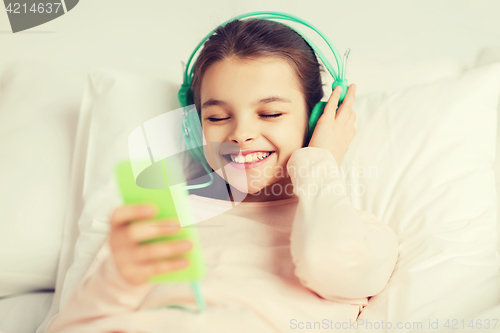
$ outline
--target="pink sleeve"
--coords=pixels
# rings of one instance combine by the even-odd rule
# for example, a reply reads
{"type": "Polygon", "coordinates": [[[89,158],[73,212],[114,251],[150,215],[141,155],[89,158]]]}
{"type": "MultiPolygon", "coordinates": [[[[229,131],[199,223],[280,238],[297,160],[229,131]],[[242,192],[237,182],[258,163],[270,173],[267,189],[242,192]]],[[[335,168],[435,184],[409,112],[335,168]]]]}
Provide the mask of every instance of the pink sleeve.
{"type": "MultiPolygon", "coordinates": [[[[54,317],[47,327],[44,333],[59,333],[72,332],[79,328],[84,328],[85,325],[97,319],[127,312],[132,312],[138,308],[147,295],[156,285],[148,283],[137,286],[132,285],[123,279],[116,267],[110,252],[107,238],[106,242],[96,256],[98,258],[104,255],[104,259],[95,271],[90,274],[91,267],[88,271],[58,315],[54,317]]],[[[94,261],[91,266],[95,265],[94,261]]]]}
{"type": "Polygon", "coordinates": [[[294,152],[286,165],[294,187],[294,193],[299,197],[299,201],[291,234],[291,253],[295,266],[295,274],[300,280],[302,284],[324,298],[329,300],[346,299],[360,299],[378,294],[384,288],[393,272],[399,253],[397,236],[388,226],[382,223],[371,213],[357,210],[352,206],[350,198],[347,193],[345,178],[339,175],[340,171],[332,154],[324,148],[306,147],[294,152]]]}

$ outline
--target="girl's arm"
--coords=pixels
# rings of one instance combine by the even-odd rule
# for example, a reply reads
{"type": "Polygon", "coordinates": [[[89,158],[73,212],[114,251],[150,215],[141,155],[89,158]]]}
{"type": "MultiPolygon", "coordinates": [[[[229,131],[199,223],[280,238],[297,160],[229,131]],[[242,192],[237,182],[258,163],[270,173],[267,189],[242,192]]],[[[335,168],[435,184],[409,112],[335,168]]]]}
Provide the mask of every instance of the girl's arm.
{"type": "Polygon", "coordinates": [[[294,193],[299,197],[299,201],[291,234],[291,253],[295,266],[295,274],[300,280],[302,284],[326,299],[335,300],[339,298],[364,298],[378,294],[387,283],[394,269],[399,253],[397,236],[388,226],[380,222],[373,214],[355,209],[352,205],[348,195],[345,180],[341,175],[334,157],[327,149],[315,147],[305,147],[293,152],[287,164],[287,169],[294,187],[294,193]]]}
{"type": "Polygon", "coordinates": [[[90,322],[97,319],[111,316],[136,310],[147,295],[155,286],[148,283],[137,286],[130,284],[122,278],[117,269],[110,251],[107,238],[105,243],[101,248],[86,274],[73,293],[71,297],[58,315],[54,317],[45,330],[46,333],[60,333],[73,332],[77,329],[83,327],[90,322]],[[96,271],[92,273],[92,266],[99,265],[96,271]],[[100,263],[96,262],[100,258],[104,258],[100,263]]]}

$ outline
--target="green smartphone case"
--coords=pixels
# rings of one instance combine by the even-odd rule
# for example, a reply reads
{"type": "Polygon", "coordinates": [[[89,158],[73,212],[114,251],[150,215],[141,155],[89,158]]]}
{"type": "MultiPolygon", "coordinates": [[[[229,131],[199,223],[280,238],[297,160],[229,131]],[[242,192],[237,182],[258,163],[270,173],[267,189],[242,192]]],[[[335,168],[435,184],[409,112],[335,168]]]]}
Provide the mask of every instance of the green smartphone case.
{"type": "MultiPolygon", "coordinates": [[[[171,191],[168,185],[166,167],[170,168],[168,172],[172,172],[172,168],[179,168],[178,164],[172,163],[166,166],[163,159],[155,168],[160,174],[155,175],[156,184],[150,188],[144,188],[137,185],[130,161],[124,161],[119,163],[116,168],[116,178],[125,204],[154,204],[159,211],[154,219],[170,219],[179,220],[171,191]]],[[[191,250],[182,254],[175,256],[177,258],[185,258],[189,260],[189,265],[182,269],[163,274],[155,275],[149,278],[148,281],[154,283],[185,282],[192,282],[200,279],[206,275],[206,267],[196,226],[195,223],[181,227],[177,233],[141,242],[140,244],[147,244],[155,242],[185,239],[190,241],[194,244],[191,250]]],[[[193,213],[189,203],[187,190],[179,190],[179,185],[177,188],[175,200],[178,209],[182,209],[183,216],[188,216],[193,213]]],[[[183,170],[173,170],[177,173],[183,170]]]]}

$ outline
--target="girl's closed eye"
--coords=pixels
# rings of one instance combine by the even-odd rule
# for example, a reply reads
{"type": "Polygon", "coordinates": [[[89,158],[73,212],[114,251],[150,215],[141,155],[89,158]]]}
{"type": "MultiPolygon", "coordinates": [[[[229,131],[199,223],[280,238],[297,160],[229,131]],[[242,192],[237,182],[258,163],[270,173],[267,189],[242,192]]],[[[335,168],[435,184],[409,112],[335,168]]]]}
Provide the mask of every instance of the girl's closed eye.
{"type": "MultiPolygon", "coordinates": [[[[279,113],[278,114],[262,115],[260,116],[267,118],[276,118],[281,116],[283,114],[279,113]]],[[[209,118],[207,119],[211,122],[218,122],[223,120],[230,119],[228,118],[209,118]]]]}

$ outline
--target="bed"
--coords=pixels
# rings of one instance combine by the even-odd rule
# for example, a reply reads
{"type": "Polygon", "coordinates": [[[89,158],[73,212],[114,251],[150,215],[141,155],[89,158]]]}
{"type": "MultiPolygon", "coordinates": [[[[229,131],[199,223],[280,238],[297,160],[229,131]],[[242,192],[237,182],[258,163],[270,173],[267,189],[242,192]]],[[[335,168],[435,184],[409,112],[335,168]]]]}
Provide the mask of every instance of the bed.
{"type": "MultiPolygon", "coordinates": [[[[85,0],[62,17],[27,31],[11,34],[6,14],[0,11],[0,37],[3,43],[0,64],[0,163],[3,174],[0,184],[0,333],[41,332],[64,305],[85,273],[95,269],[97,252],[107,235],[109,212],[120,203],[110,171],[117,160],[127,156],[126,138],[133,128],[158,115],[179,107],[176,95],[182,80],[182,66],[198,42],[216,25],[238,14],[260,10],[276,10],[291,13],[313,23],[334,42],[341,53],[348,47],[351,51],[347,65],[347,79],[358,86],[355,108],[357,134],[341,165],[378,165],[378,177],[364,178],[349,173],[349,180],[367,189],[366,195],[352,196],[354,207],[372,212],[397,233],[400,244],[400,258],[389,283],[381,293],[372,297],[359,318],[359,331],[440,331],[454,327],[462,331],[500,331],[500,259],[498,239],[500,223],[500,61],[500,23],[496,16],[500,9],[498,2],[397,1],[317,2],[315,8],[305,3],[270,1],[263,4],[226,1],[170,4],[162,1],[143,2],[85,0]],[[381,321],[394,323],[392,328],[381,326],[381,321]],[[117,121],[126,114],[127,124],[117,121]]],[[[325,97],[332,79],[325,77],[325,97]]],[[[312,40],[326,48],[311,32],[312,40]]]]}

